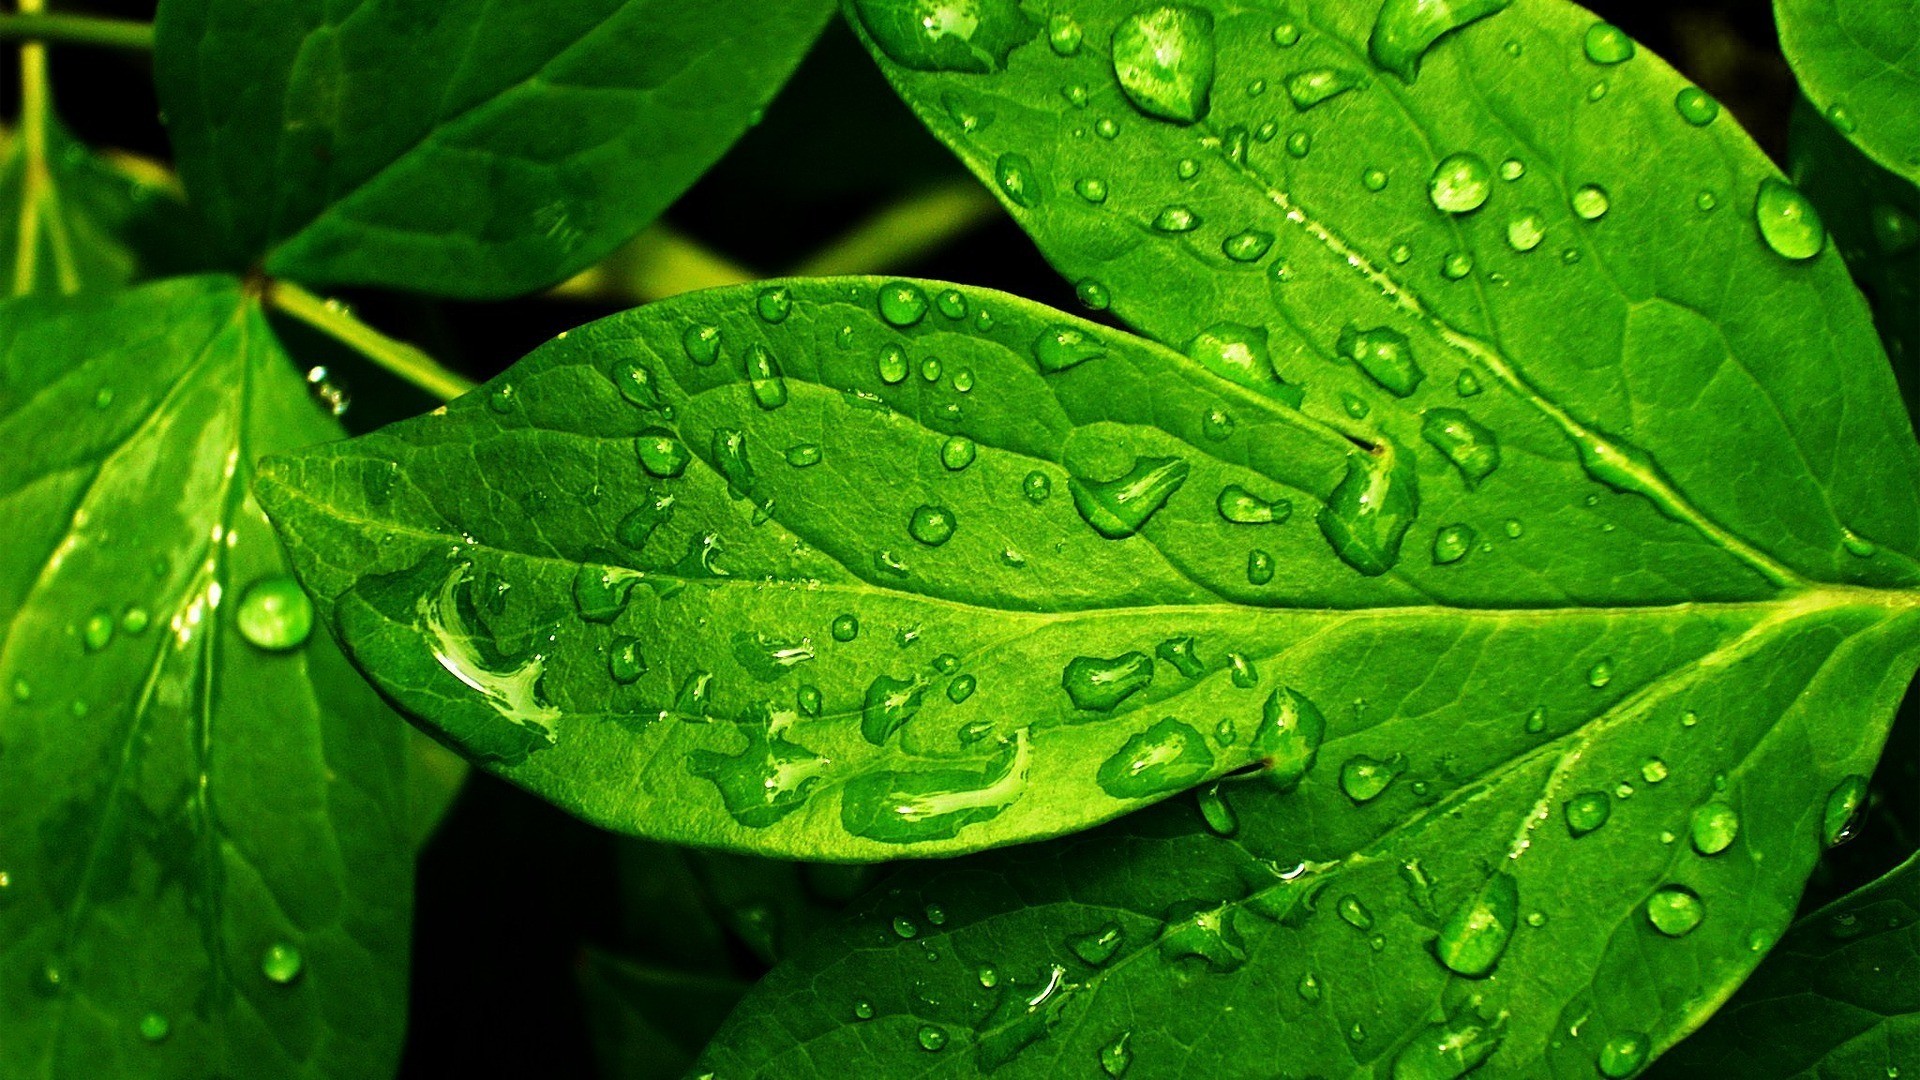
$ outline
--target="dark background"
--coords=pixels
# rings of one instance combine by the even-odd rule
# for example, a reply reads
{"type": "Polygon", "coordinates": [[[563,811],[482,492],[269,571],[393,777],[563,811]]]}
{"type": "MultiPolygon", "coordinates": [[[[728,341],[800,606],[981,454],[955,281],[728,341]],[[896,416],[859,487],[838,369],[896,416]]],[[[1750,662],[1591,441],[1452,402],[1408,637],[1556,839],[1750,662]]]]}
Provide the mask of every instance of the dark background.
{"type": "MultiPolygon", "coordinates": [[[[629,948],[635,922],[624,917],[616,857],[621,842],[489,777],[474,775],[420,861],[409,1040],[401,1076],[410,1080],[439,1075],[590,1077],[596,1072],[577,976],[583,947],[629,948]]],[[[667,214],[669,224],[749,268],[772,273],[792,266],[895,197],[963,174],[899,103],[850,34],[836,23],[759,126],[667,214]]],[[[1777,160],[1784,162],[1787,119],[1796,94],[1764,0],[1707,0],[1672,3],[1607,0],[1586,5],[1674,64],[1723,103],[1777,160]]],[[[478,305],[369,294],[349,296],[369,323],[424,346],[444,362],[480,380],[492,375],[555,333],[615,310],[617,306],[537,298],[478,305]]],[[[59,48],[53,59],[54,108],[83,141],[165,160],[167,149],[145,57],[59,48]]],[[[1869,880],[1914,849],[1920,833],[1920,727],[1908,707],[1876,780],[1876,804],[1862,839],[1830,853],[1807,893],[1808,908],[1869,880]]],[[[1010,220],[997,216],[927,258],[892,271],[983,284],[1077,311],[1072,292],[1010,220]]],[[[309,362],[327,362],[357,394],[348,425],[362,431],[435,404],[331,346],[293,330],[289,342],[309,362]]],[[[153,3],[103,1],[55,7],[150,20],[153,3]]],[[[0,115],[12,116],[18,104],[10,50],[0,69],[0,115]]],[[[739,949],[735,973],[751,979],[762,969],[749,951],[739,949]]]]}

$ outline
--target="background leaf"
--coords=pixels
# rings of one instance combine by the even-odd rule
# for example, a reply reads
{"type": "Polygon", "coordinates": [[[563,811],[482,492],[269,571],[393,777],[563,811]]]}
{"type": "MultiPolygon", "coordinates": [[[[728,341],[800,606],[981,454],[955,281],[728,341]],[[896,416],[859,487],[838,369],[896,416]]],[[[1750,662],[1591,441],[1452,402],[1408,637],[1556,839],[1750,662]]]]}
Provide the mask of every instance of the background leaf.
{"type": "Polygon", "coordinates": [[[313,1],[279,12],[268,26],[244,0],[166,0],[157,19],[156,74],[180,172],[235,262],[313,285],[382,285],[460,297],[503,297],[553,283],[597,260],[652,219],[725,151],[767,103],[807,49],[831,10],[826,0],[787,0],[759,5],[750,19],[719,8],[657,0],[568,0],[531,7],[425,0],[378,0],[338,11],[313,1]]]}
{"type": "Polygon", "coordinates": [[[635,964],[596,950],[585,952],[579,975],[602,1075],[627,1080],[662,1080],[681,1076],[746,988],[744,982],[635,964]]]}
{"type": "Polygon", "coordinates": [[[1920,859],[1911,858],[1881,879],[1796,922],[1755,975],[1703,1030],[1681,1045],[1652,1075],[1662,1079],[1725,1074],[1767,1080],[1790,1077],[1829,1080],[1888,1080],[1920,1066],[1920,859]]]}
{"type": "Polygon", "coordinates": [[[254,455],[337,436],[337,427],[309,400],[255,304],[232,279],[198,277],[80,299],[15,301],[0,314],[1,492],[13,539],[0,574],[0,816],[0,942],[0,1074],[25,1077],[370,1077],[393,1069],[403,1024],[411,876],[404,730],[303,615],[311,615],[248,488],[254,455]]]}
{"type": "Polygon", "coordinates": [[[1910,180],[1920,180],[1920,5],[1910,0],[1773,0],[1783,49],[1805,94],[1847,139],[1880,165],[1910,180]]]}

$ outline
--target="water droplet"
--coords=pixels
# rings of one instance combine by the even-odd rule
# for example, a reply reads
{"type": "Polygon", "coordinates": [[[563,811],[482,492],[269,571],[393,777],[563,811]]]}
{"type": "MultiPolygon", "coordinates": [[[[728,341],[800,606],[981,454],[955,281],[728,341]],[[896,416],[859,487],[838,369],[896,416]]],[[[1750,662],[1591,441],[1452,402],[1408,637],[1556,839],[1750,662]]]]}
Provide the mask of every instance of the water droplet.
{"type": "Polygon", "coordinates": [[[1123,927],[1114,922],[1107,922],[1097,928],[1068,938],[1068,948],[1086,964],[1092,967],[1099,967],[1108,962],[1118,950],[1124,939],[1123,927]]]}
{"type": "Polygon", "coordinates": [[[1421,59],[1440,38],[1473,22],[1504,9],[1512,0],[1386,0],[1376,18],[1368,40],[1369,55],[1375,64],[1410,84],[1416,81],[1421,59]]]}
{"type": "Polygon", "coordinates": [[[1285,144],[1288,153],[1295,158],[1305,158],[1310,153],[1312,144],[1311,135],[1305,131],[1295,131],[1290,134],[1285,144]]]}
{"type": "Polygon", "coordinates": [[[1369,167],[1363,171],[1361,178],[1363,187],[1368,191],[1378,193],[1387,187],[1390,179],[1389,174],[1384,170],[1374,167],[1369,167]]]}
{"type": "Polygon", "coordinates": [[[1296,991],[1303,1000],[1311,1004],[1319,1001],[1322,995],[1322,989],[1318,979],[1313,973],[1309,972],[1302,975],[1296,983],[1296,991]]]}
{"type": "Polygon", "coordinates": [[[503,384],[490,391],[487,400],[489,408],[497,414],[505,414],[511,412],[517,402],[515,388],[510,384],[503,384]]]}
{"type": "Polygon", "coordinates": [[[1050,497],[1052,484],[1050,478],[1046,474],[1036,470],[1028,473],[1023,480],[1022,489],[1024,496],[1031,502],[1037,504],[1044,503],[1050,497]]]}
{"type": "Polygon", "coordinates": [[[663,479],[677,478],[683,474],[691,458],[689,450],[668,430],[652,428],[641,433],[636,440],[636,457],[643,470],[650,476],[663,479]]]}
{"type": "Polygon", "coordinates": [[[137,605],[132,605],[127,608],[122,615],[121,624],[122,629],[129,634],[136,635],[143,633],[148,627],[150,623],[150,615],[146,609],[137,605]]]}
{"type": "MultiPolygon", "coordinates": [[[[660,409],[663,403],[656,377],[650,367],[634,360],[628,359],[615,362],[610,370],[610,376],[621,395],[630,403],[645,409],[660,409]]],[[[718,339],[716,335],[716,351],[718,339]]]]}
{"type": "Polygon", "coordinates": [[[1248,263],[1257,261],[1265,256],[1274,242],[1273,234],[1259,230],[1249,229],[1230,236],[1222,242],[1222,252],[1230,259],[1237,262],[1248,263]]]}
{"type": "Polygon", "coordinates": [[[877,304],[878,310],[883,319],[891,325],[900,328],[907,328],[918,324],[926,315],[929,305],[924,291],[914,284],[906,281],[892,281],[882,286],[878,293],[877,304]]]}
{"type": "Polygon", "coordinates": [[[1650,1048],[1649,1041],[1645,1035],[1631,1034],[1613,1038],[1604,1044],[1598,1056],[1597,1065],[1602,1075],[1611,1080],[1623,1080],[1634,1075],[1647,1061],[1650,1048]]]}
{"type": "Polygon", "coordinates": [[[1452,524],[1436,531],[1432,547],[1432,559],[1436,565],[1445,565],[1458,562],[1468,555],[1476,538],[1476,533],[1471,527],[1464,524],[1452,524]]]}
{"type": "Polygon", "coordinates": [[[1705,917],[1704,905],[1698,894],[1691,889],[1680,885],[1665,885],[1655,890],[1647,903],[1647,917],[1654,927],[1663,934],[1672,937],[1685,936],[1699,926],[1705,917]]]}
{"type": "Polygon", "coordinates": [[[1737,811],[1726,802],[1712,801],[1696,807],[1691,815],[1689,831],[1693,847],[1702,855],[1711,856],[1725,851],[1737,837],[1740,823],[1737,811]]]}
{"type": "Polygon", "coordinates": [[[769,286],[758,291],[755,303],[757,313],[762,320],[770,324],[778,324],[784,321],[791,313],[793,302],[791,290],[785,286],[769,286]]]}
{"type": "Polygon", "coordinates": [[[1500,459],[1497,439],[1493,432],[1480,424],[1464,411],[1445,407],[1426,410],[1423,415],[1422,436],[1458,469],[1467,488],[1474,489],[1497,469],[1500,459]]]}
{"type": "Polygon", "coordinates": [[[1696,195],[1695,204],[1698,209],[1703,212],[1711,212],[1717,205],[1717,197],[1712,190],[1703,190],[1696,195]]]}
{"type": "Polygon", "coordinates": [[[1258,586],[1270,583],[1275,574],[1273,558],[1269,552],[1257,548],[1249,551],[1246,575],[1249,583],[1258,586]]]}
{"type": "Polygon", "coordinates": [[[1920,219],[1898,206],[1888,203],[1875,205],[1870,213],[1870,226],[1879,247],[1887,255],[1901,255],[1920,246],[1920,219]]]}
{"type": "Polygon", "coordinates": [[[823,706],[823,695],[819,688],[810,684],[804,684],[796,689],[796,706],[802,715],[814,718],[818,718],[821,714],[823,706]]]}
{"type": "Polygon", "coordinates": [[[1542,706],[1537,706],[1528,713],[1524,725],[1525,732],[1529,734],[1541,734],[1546,728],[1547,710],[1542,706]]]}
{"type": "Polygon", "coordinates": [[[1095,123],[1095,131],[1100,137],[1109,141],[1117,137],[1118,131],[1118,124],[1112,118],[1103,117],[1095,123]]]}
{"type": "Polygon", "coordinates": [[[975,460],[977,449],[973,441],[963,436],[952,436],[943,443],[940,452],[942,464],[951,471],[960,471],[965,469],[975,460]]]}
{"type": "Polygon", "coordinates": [[[171,1024],[167,1017],[156,1011],[150,1011],[143,1015],[138,1023],[138,1033],[145,1042],[152,1044],[163,1042],[169,1038],[171,1031],[171,1024]]]}
{"type": "Polygon", "coordinates": [[[288,985],[299,979],[304,970],[304,959],[299,949],[291,944],[277,942],[270,945],[263,951],[260,962],[261,973],[271,982],[281,985],[288,985]]]}
{"type": "Polygon", "coordinates": [[[251,644],[264,650],[281,651],[297,648],[307,641],[313,626],[313,610],[310,600],[292,576],[278,575],[256,580],[243,594],[235,616],[235,622],[242,636],[251,644]]]}
{"type": "Polygon", "coordinates": [[[1108,1077],[1118,1080],[1125,1075],[1131,1065],[1133,1054],[1129,1046],[1130,1032],[1123,1032],[1099,1050],[1099,1064],[1108,1077]]]}
{"type": "Polygon", "coordinates": [[[1105,202],[1108,196],[1108,186],[1104,180],[1092,177],[1086,177],[1075,181],[1074,190],[1084,199],[1090,203],[1099,204],[1105,202]]]}
{"type": "Polygon", "coordinates": [[[1574,795],[1563,805],[1563,814],[1570,834],[1577,838],[1588,834],[1604,826],[1611,815],[1611,801],[1605,793],[1598,791],[1589,791],[1574,795]]]}
{"type": "Polygon", "coordinates": [[[1384,575],[1396,563],[1404,536],[1418,514],[1417,480],[1410,464],[1401,463],[1401,454],[1392,451],[1383,456],[1358,451],[1348,456],[1346,473],[1317,514],[1315,520],[1338,557],[1366,576],[1384,575]]]}
{"type": "Polygon", "coordinates": [[[731,498],[746,499],[754,484],[754,475],[745,448],[746,439],[743,432],[726,428],[715,428],[712,441],[712,452],[716,469],[727,482],[731,498]]]}
{"type": "Polygon", "coordinates": [[[1042,373],[1056,373],[1105,356],[1104,345],[1091,334],[1076,327],[1064,325],[1047,327],[1033,342],[1032,352],[1042,373]]]}
{"type": "Polygon", "coordinates": [[[1187,788],[1201,780],[1213,769],[1213,756],[1204,736],[1192,727],[1172,717],[1166,717],[1131,738],[1099,768],[1096,778],[1102,789],[1115,798],[1126,799],[1151,798],[1187,788]]]}
{"type": "Polygon", "coordinates": [[[1677,92],[1674,102],[1675,109],[1686,122],[1695,126],[1704,126],[1713,122],[1720,113],[1720,105],[1712,97],[1698,87],[1688,86],[1677,92]]]}
{"type": "Polygon", "coordinates": [[[1491,973],[1506,947],[1517,924],[1518,910],[1518,882],[1509,873],[1495,872],[1478,892],[1461,903],[1442,926],[1434,945],[1435,955],[1445,967],[1458,974],[1475,978],[1484,977],[1491,973]]]}
{"type": "Polygon", "coordinates": [[[1389,258],[1395,265],[1405,265],[1412,257],[1412,247],[1405,243],[1396,243],[1389,251],[1389,258]]]}
{"type": "Polygon", "coordinates": [[[831,634],[834,640],[844,643],[853,641],[857,638],[860,630],[860,624],[857,616],[851,613],[843,613],[832,620],[831,627],[831,634]]]}
{"type": "Polygon", "coordinates": [[[1230,437],[1234,428],[1234,422],[1230,414],[1219,408],[1211,408],[1202,418],[1202,432],[1210,441],[1221,442],[1230,437]]]}
{"type": "Polygon", "coordinates": [[[1299,71],[1287,77],[1285,85],[1289,97],[1297,109],[1304,112],[1355,88],[1360,84],[1359,77],[1350,71],[1324,67],[1299,71]]]}
{"type": "Polygon", "coordinates": [[[1818,255],[1825,245],[1826,236],[1822,220],[1813,205],[1797,188],[1777,178],[1767,177],[1761,181],[1755,205],[1756,220],[1763,239],[1774,252],[1790,260],[1806,260],[1818,255]]]}
{"type": "Polygon", "coordinates": [[[917,1042],[925,1050],[929,1052],[938,1052],[946,1046],[948,1039],[946,1032],[937,1026],[927,1024],[920,1027],[917,1033],[917,1042]]]}
{"type": "Polygon", "coordinates": [[[630,685],[639,679],[648,669],[636,638],[625,636],[618,636],[609,643],[607,664],[610,677],[619,684],[630,685]]]}
{"type": "Polygon", "coordinates": [[[1624,31],[1610,24],[1602,22],[1590,26],[1584,37],[1583,46],[1586,57],[1594,63],[1604,65],[1618,64],[1632,58],[1635,50],[1633,42],[1624,31]]]}
{"type": "Polygon", "coordinates": [[[1171,4],[1145,9],[1122,20],[1111,38],[1113,70],[1122,91],[1137,109],[1148,116],[1183,124],[1195,123],[1206,115],[1215,74],[1216,51],[1212,13],[1202,8],[1171,4]]]}
{"type": "Polygon", "coordinates": [[[1664,761],[1657,757],[1650,757],[1643,760],[1640,769],[1643,780],[1649,784],[1656,784],[1665,780],[1669,776],[1669,771],[1664,761]]]}
{"type": "Polygon", "coordinates": [[[1450,252],[1443,258],[1441,266],[1442,275],[1446,280],[1455,281],[1463,279],[1472,272],[1474,261],[1472,255],[1466,252],[1450,252]]]}
{"type": "Polygon", "coordinates": [[[946,694],[950,701],[956,704],[961,704],[970,698],[975,691],[977,684],[976,678],[969,674],[962,674],[953,679],[948,685],[946,694]]]}
{"type": "Polygon", "coordinates": [[[1854,775],[1844,779],[1830,791],[1823,810],[1821,824],[1821,839],[1823,847],[1831,848],[1849,841],[1859,834],[1867,803],[1869,784],[1866,776],[1854,775]]]}
{"type": "Polygon", "coordinates": [[[1130,471],[1111,480],[1097,481],[1075,476],[1070,477],[1069,484],[1075,507],[1086,522],[1105,538],[1117,540],[1130,537],[1138,532],[1184,482],[1189,470],[1185,462],[1175,458],[1137,457],[1130,471]]]}
{"type": "Polygon", "coordinates": [[[1454,214],[1464,214],[1479,208],[1488,200],[1491,192],[1491,173],[1485,160],[1470,152],[1457,152],[1439,161],[1429,180],[1429,192],[1432,203],[1439,210],[1454,214]]]}
{"type": "Polygon", "coordinates": [[[1399,397],[1409,397],[1426,376],[1413,357],[1407,336],[1389,327],[1362,328],[1356,323],[1348,323],[1337,340],[1336,349],[1338,355],[1356,364],[1377,383],[1399,397]]]}
{"type": "Polygon", "coordinates": [[[914,716],[920,709],[925,685],[917,680],[902,680],[881,674],[870,683],[864,695],[862,707],[862,735],[870,743],[876,746],[883,745],[892,734],[914,716]]]}
{"type": "Polygon", "coordinates": [[[645,493],[640,504],[618,521],[614,529],[617,540],[634,551],[643,549],[657,529],[673,517],[676,503],[672,496],[651,491],[645,493]]]}
{"type": "Polygon", "coordinates": [[[1036,27],[1021,10],[1019,0],[854,0],[853,7],[866,31],[890,60],[912,70],[986,73],[1002,69],[1013,49],[1033,38],[1036,27]]]}
{"type": "Polygon", "coordinates": [[[1057,56],[1070,57],[1077,53],[1083,41],[1083,32],[1078,23],[1066,14],[1054,14],[1049,19],[1047,25],[1047,36],[1049,45],[1057,56]]]}
{"type": "Polygon", "coordinates": [[[1336,911],[1341,919],[1356,929],[1364,931],[1371,929],[1374,924],[1374,918],[1371,912],[1357,896],[1348,894],[1341,897],[1336,904],[1336,911]]]}
{"type": "Polygon", "coordinates": [[[1216,501],[1216,507],[1221,518],[1231,523],[1246,524],[1280,523],[1287,520],[1292,510],[1290,501],[1283,498],[1270,501],[1259,498],[1237,484],[1231,484],[1222,488],[1216,501]]]}
{"type": "Polygon", "coordinates": [[[1253,739],[1253,747],[1260,756],[1263,767],[1262,778],[1282,792],[1298,785],[1315,763],[1326,729],[1325,716],[1309,698],[1290,688],[1283,687],[1270,694],[1263,707],[1260,724],[1253,739]]]}
{"type": "Polygon", "coordinates": [[[929,547],[937,547],[946,543],[954,533],[956,524],[953,512],[943,507],[924,504],[912,511],[908,525],[908,533],[913,539],[929,547]]]}
{"type": "Polygon", "coordinates": [[[822,449],[815,443],[799,443],[786,449],[782,455],[789,465],[796,468],[807,468],[819,464],[822,459],[822,449]]]}
{"type": "Polygon", "coordinates": [[[1497,1027],[1470,1017],[1452,1019],[1444,1023],[1428,1025],[1415,1033],[1394,1059],[1391,1074],[1394,1080],[1456,1080],[1471,1073],[1493,1055],[1503,1041],[1497,1027]]]}
{"type": "Polygon", "coordinates": [[[860,776],[849,783],[842,798],[841,825],[852,834],[890,843],[913,843],[952,838],[965,826],[995,817],[1020,796],[1026,786],[1030,759],[1030,745],[1024,728],[1015,732],[1012,740],[1001,739],[1001,751],[982,768],[933,768],[918,764],[909,772],[878,771],[860,776]]]}
{"type": "Polygon", "coordinates": [[[995,179],[1000,189],[1011,202],[1023,208],[1031,208],[1038,205],[1043,195],[1041,182],[1032,162],[1022,154],[1010,152],[1000,155],[995,164],[995,179]]]}
{"type": "Polygon", "coordinates": [[[1155,230],[1166,233],[1183,233],[1192,231],[1201,225],[1200,217],[1189,208],[1183,205],[1169,205],[1162,208],[1151,221],[1151,225],[1155,230]]]}
{"type": "Polygon", "coordinates": [[[85,649],[90,652],[97,652],[105,648],[111,641],[115,627],[115,621],[110,612],[103,608],[95,611],[86,619],[82,627],[81,636],[85,649]]]}
{"type": "Polygon", "coordinates": [[[1245,964],[1247,955],[1243,939],[1234,923],[1232,907],[1194,901],[1176,905],[1167,912],[1159,944],[1160,955],[1171,962],[1191,958],[1202,960],[1210,970],[1219,973],[1233,972],[1245,964]]]}
{"type": "Polygon", "coordinates": [[[1543,241],[1545,233],[1545,222],[1539,211],[1532,209],[1523,209],[1507,225],[1506,235],[1509,246],[1516,252],[1529,252],[1538,247],[1543,241]]]}
{"type": "Polygon", "coordinates": [[[1382,795],[1405,768],[1405,758],[1397,753],[1384,761],[1362,754],[1355,754],[1342,765],[1339,780],[1342,791],[1356,804],[1366,803],[1382,795]]]}
{"type": "Polygon", "coordinates": [[[1113,658],[1078,657],[1067,663],[1062,674],[1062,685],[1077,709],[1089,711],[1110,712],[1128,697],[1148,686],[1153,678],[1153,662],[1144,652],[1132,651],[1113,658]]]}
{"type": "Polygon", "coordinates": [[[1590,666],[1586,678],[1589,685],[1595,689],[1603,688],[1611,682],[1614,673],[1613,662],[1610,657],[1603,657],[1590,666]]]}
{"type": "Polygon", "coordinates": [[[890,345],[882,350],[876,361],[876,368],[879,378],[888,385],[896,385],[906,379],[909,369],[909,363],[906,354],[900,347],[890,345]]]}
{"type": "Polygon", "coordinates": [[[1603,187],[1593,184],[1580,186],[1571,196],[1570,205],[1576,215],[1585,221],[1594,221],[1603,217],[1610,209],[1610,197],[1603,187]]]}
{"type": "Polygon", "coordinates": [[[853,1008],[853,1014],[857,1020],[871,1020],[875,1014],[874,1006],[867,999],[856,999],[853,1008]]]}

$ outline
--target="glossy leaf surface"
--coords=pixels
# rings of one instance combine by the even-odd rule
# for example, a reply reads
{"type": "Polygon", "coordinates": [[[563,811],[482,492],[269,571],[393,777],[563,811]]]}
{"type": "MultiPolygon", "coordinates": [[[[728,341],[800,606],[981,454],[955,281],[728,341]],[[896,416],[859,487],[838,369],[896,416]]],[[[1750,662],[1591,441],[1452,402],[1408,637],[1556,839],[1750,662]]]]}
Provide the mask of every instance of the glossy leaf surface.
{"type": "Polygon", "coordinates": [[[1751,979],[1704,1029],[1663,1060],[1654,1075],[1664,1080],[1701,1076],[1738,1076],[1766,1080],[1879,1080],[1911,1074],[1920,1064],[1920,861],[1912,858],[1881,879],[1796,922],[1751,979]]]}
{"type": "Polygon", "coordinates": [[[531,5],[495,5],[476,0],[381,0],[342,6],[303,0],[265,20],[247,0],[166,0],[156,22],[156,75],[181,175],[235,263],[314,285],[380,285],[461,297],[507,296],[554,283],[600,258],[655,217],[729,147],[785,81],[830,13],[826,0],[779,0],[757,5],[749,19],[721,7],[661,0],[568,0],[531,5]]]}
{"type": "Polygon", "coordinates": [[[1846,138],[1881,166],[1913,181],[1920,181],[1920,4],[1910,0],[1774,0],[1774,12],[1783,50],[1805,94],[1846,138]]]}
{"type": "Polygon", "coordinates": [[[336,424],[313,404],[254,303],[228,278],[197,278],[73,299],[15,300],[0,313],[0,489],[11,541],[0,568],[0,812],[0,1075],[39,1078],[370,1077],[394,1067],[403,1023],[411,880],[404,727],[372,694],[318,627],[249,488],[254,455],[338,436],[336,424]]]}

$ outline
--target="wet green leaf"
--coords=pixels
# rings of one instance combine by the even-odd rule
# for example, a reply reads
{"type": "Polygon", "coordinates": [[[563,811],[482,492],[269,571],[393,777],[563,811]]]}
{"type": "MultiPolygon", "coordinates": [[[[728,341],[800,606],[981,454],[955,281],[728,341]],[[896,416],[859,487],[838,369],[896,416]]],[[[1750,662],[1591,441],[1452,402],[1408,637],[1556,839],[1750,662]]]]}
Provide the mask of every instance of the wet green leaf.
{"type": "Polygon", "coordinates": [[[1752,977],[1704,1029],[1683,1043],[1648,1075],[1662,1080],[1707,1076],[1737,1076],[1759,1080],[1884,1080],[1912,1075],[1920,1066],[1920,859],[1912,858],[1878,880],[1796,922],[1752,977]]]}
{"type": "Polygon", "coordinates": [[[659,0],[582,0],[501,6],[474,0],[385,0],[338,9],[311,1],[278,12],[266,22],[247,0],[165,0],[156,21],[156,75],[181,175],[237,267],[262,263],[268,273],[315,285],[374,284],[461,297],[508,296],[553,283],[597,260],[640,229],[692,183],[750,125],[797,64],[830,13],[828,0],[781,0],[756,5],[750,18],[714,6],[659,0]]]}
{"type": "Polygon", "coordinates": [[[44,151],[32,149],[20,129],[0,132],[0,275],[0,294],[57,293],[123,285],[131,281],[208,268],[202,229],[156,167],[133,168],[95,155],[73,138],[55,116],[47,115],[42,132],[44,151]],[[28,182],[27,176],[37,168],[45,168],[45,184],[28,182]]]}
{"type": "Polygon", "coordinates": [[[1774,0],[1774,12],[1783,50],[1807,98],[1851,142],[1881,166],[1911,180],[1920,181],[1920,5],[1911,0],[1774,0]]]}
{"type": "Polygon", "coordinates": [[[1796,182],[1818,206],[1840,252],[1869,301],[1883,341],[1912,413],[1920,406],[1920,185],[1885,171],[1844,141],[1831,126],[1803,102],[1795,111],[1790,130],[1793,174],[1796,182]]]}
{"type": "Polygon", "coordinates": [[[254,302],[229,278],[199,278],[69,299],[21,299],[0,310],[0,488],[10,533],[0,579],[0,890],[0,1074],[23,1077],[368,1077],[389,1073],[400,1051],[411,885],[404,728],[368,691],[311,616],[249,487],[253,456],[338,436],[337,425],[312,403],[254,302]]]}

